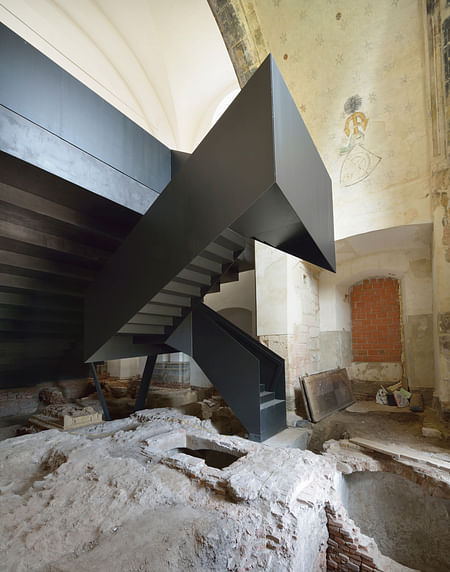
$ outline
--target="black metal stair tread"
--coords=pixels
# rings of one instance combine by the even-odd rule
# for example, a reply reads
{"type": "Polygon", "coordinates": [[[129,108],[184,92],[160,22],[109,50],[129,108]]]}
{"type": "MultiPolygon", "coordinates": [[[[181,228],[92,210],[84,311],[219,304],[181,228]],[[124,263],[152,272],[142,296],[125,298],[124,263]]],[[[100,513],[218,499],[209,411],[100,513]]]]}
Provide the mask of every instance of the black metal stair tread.
{"type": "Polygon", "coordinates": [[[141,334],[166,334],[166,327],[164,326],[149,325],[139,324],[125,324],[119,331],[118,333],[141,334]]]}
{"type": "Polygon", "coordinates": [[[209,285],[211,281],[211,276],[209,273],[199,272],[193,269],[187,267],[178,273],[175,280],[190,284],[197,285],[209,285]]]}
{"type": "Polygon", "coordinates": [[[152,302],[145,305],[140,309],[139,314],[151,314],[163,316],[168,316],[181,317],[182,313],[182,307],[180,306],[165,305],[157,302],[152,302]]]}
{"type": "Polygon", "coordinates": [[[273,392],[263,391],[261,392],[260,393],[260,402],[263,403],[269,401],[270,401],[275,398],[275,393],[273,392]]]}
{"type": "Polygon", "coordinates": [[[155,303],[159,302],[166,305],[171,305],[181,307],[179,306],[191,307],[191,299],[192,298],[176,294],[172,294],[166,293],[161,291],[161,292],[155,295],[148,303],[155,303]]]}
{"type": "Polygon", "coordinates": [[[260,404],[260,410],[267,409],[271,407],[284,403],[284,400],[274,399],[260,404]]]}
{"type": "Polygon", "coordinates": [[[156,325],[173,326],[173,321],[172,317],[168,316],[163,316],[154,314],[146,313],[139,313],[129,320],[128,324],[135,324],[156,325]]]}
{"type": "Polygon", "coordinates": [[[185,267],[188,269],[192,269],[199,272],[202,272],[209,275],[218,275],[222,274],[222,263],[212,260],[201,255],[200,255],[194,258],[190,264],[185,267]]]}
{"type": "Polygon", "coordinates": [[[196,285],[189,284],[179,281],[175,278],[160,290],[169,293],[180,294],[189,296],[200,297],[201,293],[200,290],[201,290],[200,286],[196,285]]]}
{"type": "Polygon", "coordinates": [[[241,235],[234,231],[230,228],[227,228],[216,240],[215,242],[223,247],[232,249],[234,251],[241,250],[245,248],[246,243],[246,239],[241,235]]]}
{"type": "Polygon", "coordinates": [[[225,248],[214,242],[211,242],[202,253],[202,257],[208,258],[214,261],[223,262],[230,262],[234,260],[234,254],[232,250],[225,248]]]}

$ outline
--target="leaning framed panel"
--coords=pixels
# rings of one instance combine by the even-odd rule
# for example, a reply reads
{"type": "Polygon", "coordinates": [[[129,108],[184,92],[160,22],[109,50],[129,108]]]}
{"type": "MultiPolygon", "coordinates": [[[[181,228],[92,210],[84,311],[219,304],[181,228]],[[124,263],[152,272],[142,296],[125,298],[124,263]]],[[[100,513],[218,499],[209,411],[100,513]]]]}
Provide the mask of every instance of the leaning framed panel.
{"type": "Polygon", "coordinates": [[[331,414],[350,405],[354,402],[351,383],[348,377],[346,369],[337,369],[304,376],[301,381],[306,408],[309,413],[311,421],[317,422],[331,414]]]}

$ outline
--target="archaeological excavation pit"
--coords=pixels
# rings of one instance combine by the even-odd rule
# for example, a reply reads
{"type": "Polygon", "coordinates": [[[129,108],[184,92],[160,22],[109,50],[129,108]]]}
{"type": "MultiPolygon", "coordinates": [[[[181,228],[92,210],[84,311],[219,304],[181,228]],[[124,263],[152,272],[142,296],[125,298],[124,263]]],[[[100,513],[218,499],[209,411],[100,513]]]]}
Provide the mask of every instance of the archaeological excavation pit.
{"type": "Polygon", "coordinates": [[[360,529],[362,533],[374,539],[382,553],[407,567],[424,572],[447,572],[449,568],[450,550],[450,500],[430,495],[419,485],[402,476],[386,472],[359,471],[343,476],[340,489],[342,501],[350,517],[360,529]]]}
{"type": "Polygon", "coordinates": [[[206,465],[213,468],[222,469],[228,467],[238,460],[238,456],[226,452],[210,449],[192,449],[185,447],[173,448],[168,452],[170,455],[179,453],[204,460],[206,465]]]}

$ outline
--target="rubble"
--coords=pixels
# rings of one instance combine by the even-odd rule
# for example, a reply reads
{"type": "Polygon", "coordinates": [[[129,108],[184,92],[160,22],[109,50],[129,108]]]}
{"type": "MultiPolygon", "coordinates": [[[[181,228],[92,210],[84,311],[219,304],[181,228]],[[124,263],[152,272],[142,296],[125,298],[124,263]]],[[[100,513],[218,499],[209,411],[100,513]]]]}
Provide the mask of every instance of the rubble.
{"type": "Polygon", "coordinates": [[[90,425],[102,422],[103,416],[92,406],[83,407],[75,404],[64,403],[62,404],[55,404],[49,405],[30,417],[28,421],[29,426],[33,427],[39,430],[55,428],[65,430],[69,430],[87,425],[90,425]]]}
{"type": "MultiPolygon", "coordinates": [[[[0,443],[0,560],[5,570],[104,571],[156,570],[160,572],[177,570],[214,571],[262,570],[270,572],[318,572],[326,569],[404,571],[409,569],[381,555],[373,540],[364,536],[348,515],[340,497],[340,467],[351,473],[359,468],[380,471],[395,463],[393,459],[381,461],[365,453],[355,445],[328,444],[325,456],[290,448],[273,448],[237,437],[219,434],[210,419],[203,420],[168,409],[141,410],[127,418],[77,429],[68,433],[52,430],[6,440],[0,443]],[[228,466],[209,466],[201,456],[206,450],[231,455],[228,466]],[[337,550],[336,544],[347,549],[337,550]]],[[[447,491],[430,466],[423,473],[406,461],[402,465],[420,481],[428,469],[428,487],[447,491]]]]}

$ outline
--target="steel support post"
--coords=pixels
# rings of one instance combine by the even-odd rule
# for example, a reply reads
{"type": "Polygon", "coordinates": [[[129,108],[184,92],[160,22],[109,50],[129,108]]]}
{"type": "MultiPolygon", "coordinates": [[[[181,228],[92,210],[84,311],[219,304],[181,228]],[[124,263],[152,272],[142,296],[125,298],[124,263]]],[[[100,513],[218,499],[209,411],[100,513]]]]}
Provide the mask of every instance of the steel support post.
{"type": "Polygon", "coordinates": [[[142,379],[138,393],[136,399],[134,410],[135,412],[144,409],[151,380],[157,358],[157,354],[149,355],[146,362],[142,377],[142,379]]]}
{"type": "Polygon", "coordinates": [[[90,363],[91,369],[93,376],[95,385],[99,399],[101,403],[104,415],[106,421],[110,421],[110,417],[108,408],[98,379],[97,374],[94,363],[90,363]]]}

